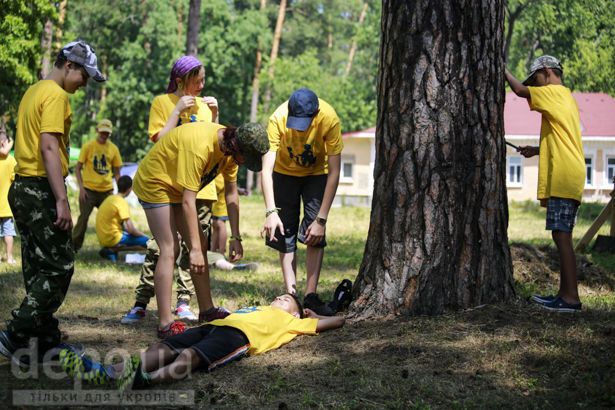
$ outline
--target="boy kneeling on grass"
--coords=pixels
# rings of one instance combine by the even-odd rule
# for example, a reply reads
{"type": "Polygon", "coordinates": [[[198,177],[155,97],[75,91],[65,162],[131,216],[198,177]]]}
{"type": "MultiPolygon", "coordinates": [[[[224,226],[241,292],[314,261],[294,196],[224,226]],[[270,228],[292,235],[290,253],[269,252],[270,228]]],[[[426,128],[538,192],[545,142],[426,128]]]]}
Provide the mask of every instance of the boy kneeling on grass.
{"type": "Polygon", "coordinates": [[[327,330],[340,328],[345,324],[345,318],[338,316],[327,317],[318,315],[308,308],[304,310],[296,296],[291,294],[284,294],[275,298],[270,306],[241,308],[223,319],[214,320],[206,325],[192,328],[183,333],[168,338],[151,346],[143,353],[133,356],[127,361],[113,365],[105,366],[77,353],[70,349],[65,349],[60,352],[60,363],[69,376],[97,384],[101,384],[114,381],[120,390],[128,388],[142,388],[152,384],[182,379],[198,368],[209,371],[247,355],[260,354],[279,347],[289,342],[298,335],[304,334],[313,335],[327,330]]]}

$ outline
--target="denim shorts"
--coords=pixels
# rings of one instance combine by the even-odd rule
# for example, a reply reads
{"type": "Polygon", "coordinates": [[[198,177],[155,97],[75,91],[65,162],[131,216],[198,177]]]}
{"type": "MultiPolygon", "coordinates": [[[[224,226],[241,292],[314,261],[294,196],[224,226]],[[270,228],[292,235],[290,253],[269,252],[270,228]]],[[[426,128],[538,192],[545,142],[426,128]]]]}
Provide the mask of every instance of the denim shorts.
{"type": "Polygon", "coordinates": [[[576,222],[576,217],[579,205],[579,203],[573,199],[561,198],[549,198],[547,204],[546,230],[566,232],[572,232],[576,222]]]}
{"type": "Polygon", "coordinates": [[[7,218],[0,218],[0,237],[10,236],[15,238],[16,234],[13,218],[9,217],[5,217],[7,218]]]}
{"type": "Polygon", "coordinates": [[[180,203],[154,203],[143,201],[139,199],[139,202],[142,206],[144,210],[149,209],[159,208],[167,206],[178,206],[182,204],[180,203]]]}

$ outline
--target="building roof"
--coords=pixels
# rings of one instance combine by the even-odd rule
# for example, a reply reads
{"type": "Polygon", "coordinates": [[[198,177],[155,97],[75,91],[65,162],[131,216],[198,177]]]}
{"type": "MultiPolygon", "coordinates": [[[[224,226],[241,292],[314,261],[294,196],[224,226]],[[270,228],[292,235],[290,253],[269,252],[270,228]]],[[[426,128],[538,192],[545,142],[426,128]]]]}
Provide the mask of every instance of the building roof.
{"type": "MultiPolygon", "coordinates": [[[[573,97],[576,99],[580,112],[583,137],[615,137],[615,99],[604,93],[573,93],[573,97]]],[[[530,111],[527,101],[523,98],[518,97],[512,92],[507,92],[504,110],[505,135],[539,136],[542,115],[534,111],[530,111]]],[[[373,138],[377,128],[373,127],[366,130],[344,133],[343,138],[373,138]]]]}
{"type": "MultiPolygon", "coordinates": [[[[579,107],[583,137],[596,136],[615,136],[615,99],[604,93],[572,93],[579,107]]],[[[506,93],[506,100],[504,112],[505,130],[506,135],[540,135],[541,114],[529,110],[529,106],[526,100],[517,96],[512,92],[506,93]]]]}

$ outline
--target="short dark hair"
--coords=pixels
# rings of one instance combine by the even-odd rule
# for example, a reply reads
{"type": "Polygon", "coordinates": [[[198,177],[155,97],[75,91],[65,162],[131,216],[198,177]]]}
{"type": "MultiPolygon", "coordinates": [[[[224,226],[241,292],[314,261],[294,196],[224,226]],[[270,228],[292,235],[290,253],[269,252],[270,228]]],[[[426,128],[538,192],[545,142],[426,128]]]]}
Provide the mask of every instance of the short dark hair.
{"type": "Polygon", "coordinates": [[[117,183],[118,188],[118,192],[123,193],[127,192],[132,186],[132,179],[129,175],[125,175],[120,177],[117,183]]]}
{"type": "Polygon", "coordinates": [[[304,314],[303,307],[298,297],[294,294],[290,293],[286,293],[286,294],[291,296],[295,302],[297,306],[299,313],[300,318],[302,319],[304,318],[304,314]]]}

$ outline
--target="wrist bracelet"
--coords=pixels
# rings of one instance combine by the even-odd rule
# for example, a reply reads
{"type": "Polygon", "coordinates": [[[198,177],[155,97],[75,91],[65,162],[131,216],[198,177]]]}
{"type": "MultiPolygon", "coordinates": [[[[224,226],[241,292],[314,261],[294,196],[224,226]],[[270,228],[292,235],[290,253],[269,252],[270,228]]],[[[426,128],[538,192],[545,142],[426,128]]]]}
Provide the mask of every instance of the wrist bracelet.
{"type": "Polygon", "coordinates": [[[235,240],[241,242],[242,242],[242,239],[240,235],[239,236],[231,235],[230,238],[230,240],[235,240]]]}
{"type": "Polygon", "coordinates": [[[282,209],[280,208],[270,208],[272,209],[267,209],[265,212],[265,216],[266,218],[272,214],[275,213],[280,213],[278,212],[282,209]]]}

